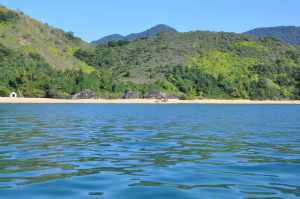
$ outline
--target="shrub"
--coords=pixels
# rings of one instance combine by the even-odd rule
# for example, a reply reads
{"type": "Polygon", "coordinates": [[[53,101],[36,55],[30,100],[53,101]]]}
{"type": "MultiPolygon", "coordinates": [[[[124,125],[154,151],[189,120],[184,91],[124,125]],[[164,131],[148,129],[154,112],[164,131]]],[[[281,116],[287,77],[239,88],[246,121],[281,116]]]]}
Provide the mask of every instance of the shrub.
{"type": "Polygon", "coordinates": [[[1,10],[0,8],[0,22],[8,22],[16,20],[18,16],[17,13],[16,13],[12,11],[8,11],[3,9],[1,10]]]}
{"type": "Polygon", "coordinates": [[[0,86],[0,96],[3,97],[8,97],[10,93],[10,90],[8,88],[0,86]]]}

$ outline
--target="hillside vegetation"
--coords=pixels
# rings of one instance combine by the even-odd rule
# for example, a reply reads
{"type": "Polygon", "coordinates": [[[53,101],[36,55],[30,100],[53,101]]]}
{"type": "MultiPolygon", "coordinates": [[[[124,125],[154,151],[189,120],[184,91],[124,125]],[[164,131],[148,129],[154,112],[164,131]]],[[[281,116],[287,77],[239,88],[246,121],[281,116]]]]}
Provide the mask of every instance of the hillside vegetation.
{"type": "Polygon", "coordinates": [[[142,39],[131,42],[111,42],[106,45],[98,45],[95,50],[90,51],[78,50],[75,54],[78,58],[97,68],[113,70],[115,78],[122,82],[132,82],[137,85],[145,84],[148,85],[155,85],[154,88],[162,90],[168,93],[186,98],[200,97],[223,98],[279,99],[285,98],[290,99],[299,98],[300,51],[299,47],[289,45],[278,40],[270,38],[261,39],[248,35],[229,33],[201,32],[192,32],[188,33],[162,33],[158,37],[150,39],[142,39]]]}
{"type": "Polygon", "coordinates": [[[10,92],[15,91],[21,96],[32,97],[70,98],[74,94],[87,89],[94,91],[98,97],[109,98],[121,98],[127,90],[136,93],[143,97],[152,91],[161,91],[170,96],[184,99],[197,98],[233,98],[256,99],[300,99],[300,47],[291,45],[273,38],[258,38],[253,35],[218,32],[191,32],[187,33],[169,32],[160,33],[154,37],[137,39],[133,41],[119,41],[93,46],[82,41],[71,33],[67,33],[36,21],[20,13],[0,7],[0,96],[7,96],[10,92]]]}
{"type": "Polygon", "coordinates": [[[261,28],[257,28],[253,30],[246,32],[246,34],[251,34],[256,36],[260,38],[271,37],[276,38],[293,45],[300,45],[300,27],[290,26],[281,26],[277,27],[271,27],[261,28]]]}
{"type": "Polygon", "coordinates": [[[20,50],[27,54],[32,53],[36,53],[42,56],[46,61],[50,65],[55,68],[64,70],[65,69],[88,68],[86,64],[75,58],[74,59],[73,53],[80,48],[87,48],[89,44],[87,44],[78,38],[74,36],[71,32],[67,33],[59,29],[53,28],[46,24],[43,24],[19,12],[12,11],[4,7],[0,6],[0,43],[5,46],[14,49],[20,50]]]}
{"type": "Polygon", "coordinates": [[[114,68],[115,71],[119,71],[128,74],[127,80],[128,79],[137,83],[145,83],[152,82],[159,79],[164,78],[164,74],[168,70],[170,66],[182,65],[186,65],[190,59],[208,51],[216,49],[223,50],[228,50],[234,42],[256,40],[256,38],[251,36],[228,33],[200,32],[190,32],[188,33],[161,33],[158,37],[147,39],[141,39],[130,42],[126,41],[110,42],[106,45],[98,45],[93,51],[80,50],[75,53],[75,56],[93,66],[104,68],[114,68]]]}

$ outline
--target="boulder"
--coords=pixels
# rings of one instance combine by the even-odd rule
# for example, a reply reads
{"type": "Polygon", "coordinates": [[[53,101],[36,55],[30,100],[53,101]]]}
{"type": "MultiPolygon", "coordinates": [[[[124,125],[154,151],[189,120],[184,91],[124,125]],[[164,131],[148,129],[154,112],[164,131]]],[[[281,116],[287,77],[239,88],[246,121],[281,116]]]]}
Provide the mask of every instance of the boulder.
{"type": "Polygon", "coordinates": [[[152,99],[167,99],[167,94],[163,92],[157,91],[151,91],[153,92],[149,92],[145,97],[145,98],[152,99]]]}
{"type": "Polygon", "coordinates": [[[96,99],[96,95],[97,96],[95,92],[88,89],[84,90],[78,93],[73,95],[72,99],[96,99]]]}
{"type": "Polygon", "coordinates": [[[167,98],[171,100],[171,99],[175,100],[179,100],[180,98],[178,96],[174,95],[168,95],[167,98]]]}
{"type": "Polygon", "coordinates": [[[139,92],[126,91],[123,97],[123,99],[139,99],[140,97],[140,96],[139,92]]]}

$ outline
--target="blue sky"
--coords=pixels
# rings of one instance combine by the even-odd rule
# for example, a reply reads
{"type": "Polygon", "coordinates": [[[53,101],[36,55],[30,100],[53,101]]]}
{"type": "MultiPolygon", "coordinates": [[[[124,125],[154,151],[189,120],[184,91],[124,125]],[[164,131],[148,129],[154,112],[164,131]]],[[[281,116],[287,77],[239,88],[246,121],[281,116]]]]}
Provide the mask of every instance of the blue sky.
{"type": "Polygon", "coordinates": [[[4,5],[10,8],[21,10],[32,17],[56,27],[62,28],[67,31],[72,31],[78,36],[87,41],[96,40],[103,36],[114,33],[127,34],[135,32],[139,32],[157,24],[166,24],[172,26],[180,31],[203,30],[238,32],[243,32],[256,27],[261,27],[283,25],[300,25],[300,0],[0,0],[0,4],[4,5]]]}

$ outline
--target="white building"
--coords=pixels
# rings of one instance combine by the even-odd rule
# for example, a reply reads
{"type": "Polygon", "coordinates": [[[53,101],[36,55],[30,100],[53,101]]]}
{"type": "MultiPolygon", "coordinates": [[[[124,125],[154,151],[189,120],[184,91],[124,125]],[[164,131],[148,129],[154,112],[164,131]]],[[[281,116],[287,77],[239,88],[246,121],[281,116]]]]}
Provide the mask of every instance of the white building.
{"type": "Polygon", "coordinates": [[[11,94],[10,92],[10,98],[17,98],[17,93],[16,92],[12,92],[11,94]]]}

